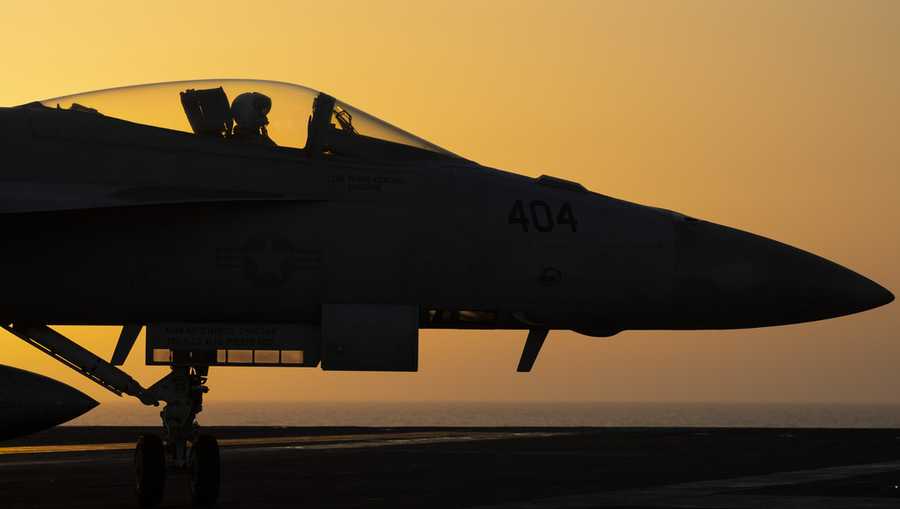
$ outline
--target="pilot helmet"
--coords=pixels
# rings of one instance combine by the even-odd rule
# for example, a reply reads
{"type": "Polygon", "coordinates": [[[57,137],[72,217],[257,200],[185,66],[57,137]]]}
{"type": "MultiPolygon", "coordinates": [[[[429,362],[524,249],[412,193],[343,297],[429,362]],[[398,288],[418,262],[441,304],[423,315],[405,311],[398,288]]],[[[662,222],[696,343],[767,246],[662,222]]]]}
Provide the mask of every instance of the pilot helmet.
{"type": "Polygon", "coordinates": [[[240,127],[252,129],[258,129],[268,124],[267,115],[271,109],[272,103],[271,99],[266,95],[256,92],[248,92],[238,95],[234,100],[231,107],[232,113],[236,122],[240,127]]]}

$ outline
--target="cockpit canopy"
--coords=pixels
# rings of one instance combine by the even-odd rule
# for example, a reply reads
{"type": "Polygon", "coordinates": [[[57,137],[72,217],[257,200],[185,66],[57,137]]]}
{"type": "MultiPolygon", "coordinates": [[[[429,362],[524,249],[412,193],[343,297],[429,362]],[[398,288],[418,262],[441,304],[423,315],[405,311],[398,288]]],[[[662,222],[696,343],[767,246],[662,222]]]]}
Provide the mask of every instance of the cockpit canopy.
{"type": "Polygon", "coordinates": [[[370,156],[380,158],[399,158],[458,157],[446,150],[323,93],[303,86],[272,81],[227,79],[171,82],[107,89],[45,100],[40,103],[47,107],[95,112],[106,116],[141,124],[191,133],[204,137],[216,137],[231,142],[299,148],[317,154],[329,155],[370,156]]]}

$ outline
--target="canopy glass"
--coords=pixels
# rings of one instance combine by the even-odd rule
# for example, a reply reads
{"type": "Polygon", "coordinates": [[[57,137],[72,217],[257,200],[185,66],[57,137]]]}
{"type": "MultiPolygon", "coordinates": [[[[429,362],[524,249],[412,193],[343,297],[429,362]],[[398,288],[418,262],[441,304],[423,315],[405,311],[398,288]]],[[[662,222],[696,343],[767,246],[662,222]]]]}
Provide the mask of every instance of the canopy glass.
{"type": "Polygon", "coordinates": [[[374,143],[380,147],[379,154],[387,153],[383,148],[398,144],[446,156],[455,156],[446,150],[349,105],[313,89],[289,83],[257,80],[224,79],[169,82],[108,89],[66,96],[40,101],[44,106],[55,108],[95,110],[102,115],[146,125],[226,139],[245,137],[249,130],[255,136],[266,136],[266,144],[310,149],[310,133],[318,150],[339,152],[367,152],[361,148],[374,143]],[[319,104],[317,122],[313,121],[315,103],[319,104]]]}

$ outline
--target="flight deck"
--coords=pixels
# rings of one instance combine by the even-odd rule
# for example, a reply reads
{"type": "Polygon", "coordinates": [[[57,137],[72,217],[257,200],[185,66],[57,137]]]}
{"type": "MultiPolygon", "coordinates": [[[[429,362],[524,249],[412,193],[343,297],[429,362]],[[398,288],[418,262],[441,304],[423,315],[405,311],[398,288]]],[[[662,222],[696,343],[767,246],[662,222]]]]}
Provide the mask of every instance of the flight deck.
{"type": "MultiPolygon", "coordinates": [[[[534,509],[564,507],[583,508],[661,508],[896,507],[900,501],[900,429],[557,428],[376,428],[222,427],[209,429],[219,437],[223,459],[221,496],[217,507],[394,508],[423,508],[534,509]]],[[[61,427],[20,439],[0,443],[0,498],[5,508],[56,508],[137,507],[133,489],[133,443],[149,427],[61,427]]],[[[162,507],[191,507],[187,473],[173,473],[168,479],[162,507]]]]}

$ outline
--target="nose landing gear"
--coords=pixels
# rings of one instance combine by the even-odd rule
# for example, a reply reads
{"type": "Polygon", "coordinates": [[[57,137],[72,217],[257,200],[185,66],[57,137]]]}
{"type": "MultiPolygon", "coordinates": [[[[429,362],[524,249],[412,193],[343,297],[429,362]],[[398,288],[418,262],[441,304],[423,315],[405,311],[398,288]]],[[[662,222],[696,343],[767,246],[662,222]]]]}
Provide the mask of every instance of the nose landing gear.
{"type": "MultiPolygon", "coordinates": [[[[143,435],[136,445],[134,460],[136,477],[135,489],[139,503],[143,508],[161,503],[167,474],[166,456],[170,457],[170,470],[191,472],[191,496],[195,505],[203,506],[215,504],[219,494],[220,468],[218,445],[213,437],[200,434],[196,416],[202,409],[202,397],[208,390],[206,385],[210,362],[215,359],[215,352],[173,351],[171,372],[147,390],[125,372],[44,324],[27,323],[0,323],[0,327],[6,330],[119,396],[126,394],[137,398],[146,405],[158,406],[160,400],[166,404],[160,414],[165,432],[164,440],[157,435],[143,435]]],[[[122,333],[126,346],[117,349],[113,360],[119,363],[123,362],[138,332],[132,328],[122,333]]]]}
{"type": "Polygon", "coordinates": [[[174,366],[169,374],[147,390],[166,404],[160,414],[165,432],[165,442],[157,435],[145,435],[138,441],[135,453],[136,494],[141,507],[153,507],[161,502],[165,485],[167,455],[169,460],[169,471],[189,473],[192,499],[194,506],[211,506],[218,500],[220,481],[220,461],[218,444],[215,438],[209,435],[200,434],[196,416],[202,409],[202,395],[209,391],[205,385],[208,374],[208,366],[174,366]]]}

